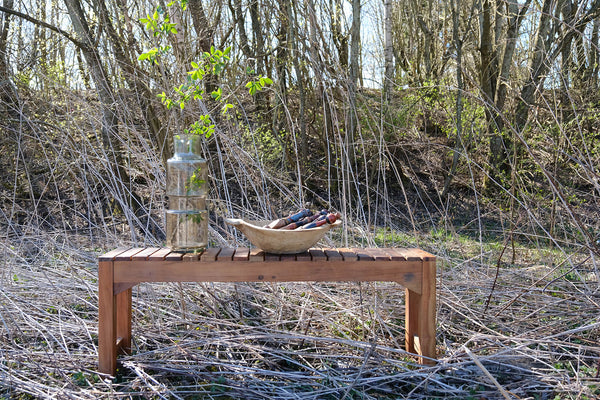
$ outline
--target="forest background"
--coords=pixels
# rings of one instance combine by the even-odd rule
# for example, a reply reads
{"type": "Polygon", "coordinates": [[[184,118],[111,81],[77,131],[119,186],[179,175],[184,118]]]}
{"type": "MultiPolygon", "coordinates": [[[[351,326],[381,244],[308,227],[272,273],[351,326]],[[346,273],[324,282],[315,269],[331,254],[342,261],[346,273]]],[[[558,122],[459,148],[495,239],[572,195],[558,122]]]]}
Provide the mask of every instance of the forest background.
{"type": "Polygon", "coordinates": [[[3,0],[0,10],[0,236],[0,398],[332,398],[467,398],[588,399],[600,397],[599,367],[600,128],[600,2],[589,0],[474,0],[346,1],[194,0],[167,2],[85,0],[39,1],[3,0]],[[391,284],[140,285],[134,293],[134,354],[124,358],[116,378],[97,375],[97,255],[116,246],[160,246],[164,244],[165,164],[172,151],[172,135],[200,126],[214,131],[202,146],[210,167],[210,245],[247,245],[243,236],[223,223],[223,218],[272,219],[303,207],[336,209],[343,215],[344,227],[320,244],[324,246],[420,247],[438,256],[438,365],[419,367],[395,339],[403,337],[403,293],[391,284]],[[213,59],[220,63],[196,83],[204,99],[184,99],[192,72],[213,59]],[[175,107],[165,107],[165,98],[175,98],[175,107]]]}

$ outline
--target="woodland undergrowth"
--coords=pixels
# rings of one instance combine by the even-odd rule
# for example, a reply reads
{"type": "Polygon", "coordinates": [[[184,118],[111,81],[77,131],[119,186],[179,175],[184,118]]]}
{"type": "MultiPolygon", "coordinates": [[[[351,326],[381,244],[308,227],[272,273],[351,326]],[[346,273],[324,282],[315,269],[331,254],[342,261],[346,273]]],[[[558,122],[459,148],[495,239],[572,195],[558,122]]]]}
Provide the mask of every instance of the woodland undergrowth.
{"type": "MultiPolygon", "coordinates": [[[[404,291],[390,283],[256,284],[141,284],[133,290],[134,354],[122,357],[116,378],[97,374],[97,255],[117,246],[163,246],[165,172],[162,153],[171,151],[148,134],[140,114],[123,110],[119,117],[120,154],[109,153],[99,137],[100,113],[93,97],[61,89],[51,93],[52,102],[22,90],[17,103],[6,105],[1,123],[0,194],[0,398],[95,398],[384,399],[388,398],[521,399],[590,399],[600,397],[600,305],[598,233],[600,229],[599,143],[585,126],[553,128],[551,112],[538,114],[521,146],[513,171],[490,184],[484,149],[488,140],[480,135],[475,99],[468,137],[447,196],[441,196],[456,146],[450,115],[441,104],[428,102],[417,87],[394,99],[394,118],[383,120],[376,92],[361,92],[361,127],[355,143],[347,143],[338,124],[326,135],[314,135],[308,159],[300,159],[292,136],[274,136],[255,116],[252,101],[241,99],[236,118],[220,121],[213,136],[203,144],[210,167],[210,246],[248,245],[243,236],[223,223],[225,217],[272,219],[303,207],[336,209],[343,215],[343,226],[318,244],[323,247],[343,246],[420,247],[438,256],[437,346],[439,363],[422,367],[403,349],[404,291]],[[124,168],[128,180],[119,179],[117,164],[124,168]]],[[[588,118],[583,123],[598,125],[588,118]]]]}

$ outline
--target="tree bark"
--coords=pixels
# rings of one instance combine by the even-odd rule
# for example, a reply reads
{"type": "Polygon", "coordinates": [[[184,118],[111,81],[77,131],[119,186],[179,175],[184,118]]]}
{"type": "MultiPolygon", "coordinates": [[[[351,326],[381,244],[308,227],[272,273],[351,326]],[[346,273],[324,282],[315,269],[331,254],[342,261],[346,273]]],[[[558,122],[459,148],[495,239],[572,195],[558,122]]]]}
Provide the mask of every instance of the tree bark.
{"type": "MultiPolygon", "coordinates": [[[[7,56],[7,48],[8,34],[10,27],[10,14],[3,11],[2,18],[2,23],[0,27],[0,101],[2,102],[1,106],[7,111],[18,109],[14,106],[17,101],[17,94],[16,89],[12,81],[7,56]]],[[[4,0],[3,7],[9,9],[13,9],[13,0],[4,0]]]]}
{"type": "Polygon", "coordinates": [[[352,0],[352,20],[351,33],[350,56],[350,66],[348,88],[349,103],[348,118],[348,123],[346,135],[346,144],[350,163],[354,164],[354,147],[355,137],[358,127],[358,122],[356,101],[357,97],[357,88],[360,72],[359,68],[360,58],[360,50],[361,32],[360,28],[361,20],[361,4],[360,0],[352,0]]]}
{"type": "Polygon", "coordinates": [[[502,11],[500,4],[496,11],[496,18],[495,25],[492,21],[492,7],[489,1],[485,0],[483,5],[482,16],[481,49],[481,88],[486,104],[486,118],[488,125],[488,132],[490,136],[489,151],[489,168],[488,173],[490,178],[486,179],[485,186],[489,186],[489,180],[500,180],[500,173],[508,174],[511,168],[510,161],[511,149],[513,145],[511,138],[506,135],[503,113],[508,91],[508,84],[520,26],[532,0],[527,0],[519,9],[517,0],[509,0],[506,4],[506,18],[500,15],[502,11]],[[499,44],[502,27],[507,24],[504,40],[504,50],[502,53],[499,44]],[[497,64],[501,54],[502,55],[501,64],[497,64]],[[495,26],[493,32],[491,26],[495,26]]]}
{"type": "Polygon", "coordinates": [[[441,196],[444,200],[447,197],[452,180],[455,174],[461,152],[466,150],[463,144],[462,129],[462,112],[463,106],[462,93],[464,90],[464,86],[462,76],[462,52],[463,42],[459,35],[459,22],[458,15],[460,8],[460,0],[451,0],[453,24],[453,36],[454,46],[456,49],[456,57],[457,69],[456,74],[457,84],[456,107],[456,143],[453,153],[453,158],[449,173],[446,178],[441,196]]]}
{"type": "Polygon", "coordinates": [[[385,14],[384,19],[384,64],[385,66],[384,71],[383,94],[383,100],[384,104],[389,105],[391,90],[394,80],[394,62],[393,53],[392,30],[392,0],[385,0],[384,3],[385,14]]]}
{"type": "MultiPolygon", "coordinates": [[[[233,0],[233,3],[230,2],[229,6],[234,17],[234,21],[237,26],[240,39],[240,46],[243,53],[249,61],[254,59],[254,55],[249,45],[247,34],[245,28],[245,21],[243,11],[242,12],[241,0],[233,0]]],[[[256,68],[256,64],[254,61],[251,65],[251,67],[254,71],[256,68]]]]}
{"type": "Polygon", "coordinates": [[[332,18],[331,25],[333,41],[337,49],[340,68],[340,70],[344,75],[347,70],[349,57],[348,54],[348,36],[344,33],[342,28],[343,12],[342,0],[336,0],[333,4],[330,0],[330,7],[332,10],[332,18]]]}
{"type": "Polygon", "coordinates": [[[544,0],[540,17],[536,39],[534,44],[533,53],[529,67],[530,77],[521,90],[521,95],[518,101],[515,117],[515,128],[520,134],[525,127],[527,122],[530,107],[534,101],[536,92],[545,74],[548,70],[550,63],[546,58],[547,54],[547,48],[551,26],[552,15],[551,10],[554,0],[544,0]]]}
{"type": "Polygon", "coordinates": [[[323,134],[321,137],[323,144],[324,151],[329,151],[326,144],[325,136],[332,131],[332,119],[330,105],[328,99],[328,93],[324,76],[326,67],[325,67],[319,47],[319,41],[317,33],[320,29],[316,20],[314,0],[308,0],[309,27],[309,49],[312,68],[315,74],[316,107],[315,114],[318,114],[320,109],[323,116],[323,134]]]}
{"type": "MultiPolygon", "coordinates": [[[[292,54],[292,59],[296,76],[300,102],[299,110],[300,136],[300,152],[299,156],[301,169],[304,169],[307,160],[308,150],[308,142],[306,130],[306,118],[305,114],[306,102],[306,94],[302,69],[300,65],[300,56],[298,52],[297,21],[294,11],[293,12],[291,1],[287,0],[286,2],[287,16],[289,23],[289,30],[288,35],[291,46],[292,54]]],[[[299,178],[303,175],[301,170],[299,178]]]]}
{"type": "MultiPolygon", "coordinates": [[[[207,17],[201,0],[188,0],[188,8],[190,11],[194,28],[198,37],[198,41],[201,52],[210,52],[211,47],[214,46],[214,39],[215,31],[213,26],[209,22],[207,17]]],[[[205,77],[205,85],[206,93],[210,93],[216,89],[218,84],[218,77],[213,75],[205,77]]]]}
{"type": "Polygon", "coordinates": [[[210,24],[207,17],[201,0],[188,0],[188,7],[190,11],[194,28],[198,37],[198,42],[200,46],[200,50],[207,53],[213,45],[214,41],[214,29],[210,24]]]}
{"type": "Polygon", "coordinates": [[[279,2],[279,7],[280,22],[277,34],[277,46],[275,52],[275,67],[278,79],[274,81],[276,93],[274,100],[274,105],[272,123],[272,128],[274,136],[279,139],[281,131],[285,123],[285,113],[284,109],[288,104],[288,62],[289,56],[288,41],[289,23],[286,9],[285,2],[279,2]]]}

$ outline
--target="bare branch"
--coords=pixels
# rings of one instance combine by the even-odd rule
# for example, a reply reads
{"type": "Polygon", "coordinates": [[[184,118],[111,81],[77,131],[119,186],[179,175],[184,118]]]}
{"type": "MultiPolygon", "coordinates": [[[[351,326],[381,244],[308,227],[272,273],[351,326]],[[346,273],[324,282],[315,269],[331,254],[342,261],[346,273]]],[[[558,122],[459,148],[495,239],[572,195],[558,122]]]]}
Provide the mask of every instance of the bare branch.
{"type": "Polygon", "coordinates": [[[47,23],[15,10],[1,6],[0,7],[0,11],[8,14],[13,15],[26,20],[37,25],[51,30],[62,35],[78,47],[84,49],[88,47],[86,44],[71,36],[71,34],[53,25],[47,23]]]}

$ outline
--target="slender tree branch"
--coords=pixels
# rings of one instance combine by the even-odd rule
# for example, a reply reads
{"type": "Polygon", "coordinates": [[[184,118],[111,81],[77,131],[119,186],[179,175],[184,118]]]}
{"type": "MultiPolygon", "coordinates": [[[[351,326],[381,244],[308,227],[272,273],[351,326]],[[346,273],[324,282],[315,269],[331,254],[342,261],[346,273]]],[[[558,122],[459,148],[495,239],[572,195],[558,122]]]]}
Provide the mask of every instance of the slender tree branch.
{"type": "Polygon", "coordinates": [[[72,36],[68,32],[61,29],[53,25],[47,23],[15,10],[1,6],[0,7],[0,11],[1,11],[7,14],[13,15],[26,20],[30,22],[40,26],[51,30],[62,35],[78,47],[82,49],[85,49],[89,47],[88,45],[80,41],[72,36]]]}

